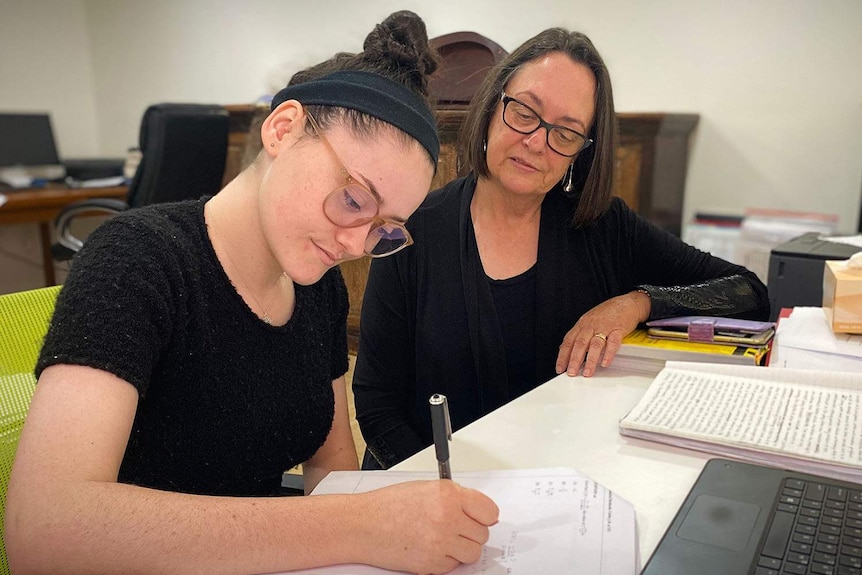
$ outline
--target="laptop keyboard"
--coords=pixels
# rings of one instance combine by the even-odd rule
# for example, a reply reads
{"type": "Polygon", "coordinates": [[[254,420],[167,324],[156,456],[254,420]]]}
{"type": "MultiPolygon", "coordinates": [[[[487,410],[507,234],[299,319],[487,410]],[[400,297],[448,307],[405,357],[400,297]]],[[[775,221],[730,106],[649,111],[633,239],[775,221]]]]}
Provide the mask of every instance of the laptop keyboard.
{"type": "Polygon", "coordinates": [[[862,575],[862,491],[824,482],[806,481],[794,478],[786,478],[776,505],[772,521],[754,570],[754,575],[862,575]]]}

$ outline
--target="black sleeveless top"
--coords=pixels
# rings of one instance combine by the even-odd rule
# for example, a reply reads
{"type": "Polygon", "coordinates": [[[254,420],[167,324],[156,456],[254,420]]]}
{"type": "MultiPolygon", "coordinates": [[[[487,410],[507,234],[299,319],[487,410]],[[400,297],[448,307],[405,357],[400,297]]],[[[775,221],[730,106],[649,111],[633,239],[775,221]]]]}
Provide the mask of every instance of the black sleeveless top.
{"type": "Polygon", "coordinates": [[[535,387],[535,360],[536,274],[536,264],[520,275],[501,280],[487,279],[496,310],[505,350],[510,397],[515,398],[535,387]]]}

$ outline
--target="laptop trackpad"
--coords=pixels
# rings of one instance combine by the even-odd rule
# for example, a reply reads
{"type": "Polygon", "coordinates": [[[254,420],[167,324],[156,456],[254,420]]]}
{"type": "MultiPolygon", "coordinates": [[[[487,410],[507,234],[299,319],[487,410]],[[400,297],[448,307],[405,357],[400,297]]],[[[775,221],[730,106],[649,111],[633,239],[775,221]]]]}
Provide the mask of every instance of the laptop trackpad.
{"type": "Polygon", "coordinates": [[[753,528],[761,508],[753,504],[702,494],[697,497],[677,532],[677,536],[683,539],[717,546],[733,550],[743,550],[748,543],[753,528]]]}

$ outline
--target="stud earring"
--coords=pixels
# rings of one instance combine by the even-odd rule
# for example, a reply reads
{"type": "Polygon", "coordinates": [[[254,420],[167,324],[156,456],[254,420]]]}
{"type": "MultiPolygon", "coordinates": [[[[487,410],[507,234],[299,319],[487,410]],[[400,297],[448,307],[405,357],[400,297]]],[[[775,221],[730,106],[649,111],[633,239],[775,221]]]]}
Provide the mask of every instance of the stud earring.
{"type": "Polygon", "coordinates": [[[273,142],[271,142],[270,144],[271,145],[269,146],[274,148],[275,147],[275,143],[273,142]]]}
{"type": "Polygon", "coordinates": [[[574,162],[571,162],[567,171],[566,180],[564,184],[563,189],[566,193],[571,193],[574,189],[572,178],[573,180],[573,166],[574,162]]]}

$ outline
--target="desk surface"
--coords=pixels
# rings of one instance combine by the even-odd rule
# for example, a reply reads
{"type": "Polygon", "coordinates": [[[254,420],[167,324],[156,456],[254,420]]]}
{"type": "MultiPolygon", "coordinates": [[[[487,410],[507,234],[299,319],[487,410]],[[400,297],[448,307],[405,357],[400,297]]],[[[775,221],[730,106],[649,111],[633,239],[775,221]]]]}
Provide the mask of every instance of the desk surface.
{"type": "MultiPolygon", "coordinates": [[[[620,436],[617,423],[638,401],[653,378],[617,370],[605,370],[593,378],[560,376],[455,433],[450,448],[453,476],[457,482],[457,471],[551,467],[564,466],[580,471],[632,503],[637,515],[641,561],[643,565],[658,543],[707,460],[707,454],[620,436]]],[[[394,467],[403,470],[433,470],[437,468],[432,446],[394,467]]]]}
{"type": "Polygon", "coordinates": [[[112,198],[125,199],[129,188],[125,186],[98,188],[70,188],[66,186],[51,186],[43,188],[11,189],[0,190],[0,194],[5,195],[5,201],[0,207],[0,224],[4,224],[28,222],[51,222],[63,206],[76,201],[94,198],[112,198]]]}
{"type": "Polygon", "coordinates": [[[77,201],[95,198],[107,198],[126,199],[129,187],[124,186],[97,188],[73,188],[63,185],[52,185],[44,188],[16,189],[4,189],[0,191],[0,225],[7,224],[32,223],[38,224],[41,247],[43,268],[46,286],[56,285],[53,255],[50,251],[52,236],[50,225],[64,206],[77,201]]]}

